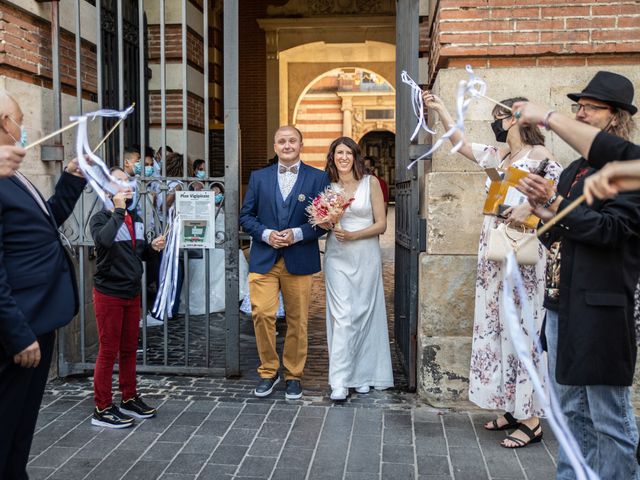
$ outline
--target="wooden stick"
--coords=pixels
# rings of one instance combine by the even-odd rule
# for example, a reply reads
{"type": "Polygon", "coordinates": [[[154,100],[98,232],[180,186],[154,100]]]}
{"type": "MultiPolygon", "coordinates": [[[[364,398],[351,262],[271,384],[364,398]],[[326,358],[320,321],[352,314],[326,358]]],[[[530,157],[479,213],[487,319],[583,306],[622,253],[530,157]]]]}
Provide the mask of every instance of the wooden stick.
{"type": "Polygon", "coordinates": [[[40,144],[59,134],[76,126],[81,122],[78,120],[67,125],[43,137],[24,147],[26,151],[27,150],[40,144]]]}
{"type": "Polygon", "coordinates": [[[548,222],[547,222],[541,227],[537,231],[537,236],[539,237],[545,233],[551,228],[559,221],[567,215],[585,200],[585,195],[583,194],[572,202],[564,209],[560,212],[548,222]]]}
{"type": "MultiPolygon", "coordinates": [[[[124,119],[124,118],[121,117],[108,132],[96,146],[94,147],[93,152],[94,153],[103,145],[111,134],[117,129],[124,119]]],[[[131,107],[135,107],[135,102],[133,102],[131,106],[131,107]]]]}
{"type": "Polygon", "coordinates": [[[477,93],[476,95],[484,98],[495,104],[496,104],[511,112],[512,112],[512,108],[488,96],[477,93]]]}

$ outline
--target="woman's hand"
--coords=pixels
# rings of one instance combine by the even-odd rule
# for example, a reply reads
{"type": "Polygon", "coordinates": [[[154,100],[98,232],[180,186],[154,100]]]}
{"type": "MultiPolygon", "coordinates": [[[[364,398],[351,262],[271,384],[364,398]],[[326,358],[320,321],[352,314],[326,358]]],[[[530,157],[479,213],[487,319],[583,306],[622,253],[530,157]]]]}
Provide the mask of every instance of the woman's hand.
{"type": "Polygon", "coordinates": [[[442,101],[437,95],[433,94],[428,91],[423,91],[422,97],[424,103],[427,108],[432,109],[438,112],[440,112],[447,109],[442,101]]]}
{"type": "Polygon", "coordinates": [[[544,205],[555,193],[555,184],[551,183],[541,176],[533,174],[529,174],[528,176],[520,180],[517,189],[529,198],[527,199],[533,208],[544,205]]]}
{"type": "Polygon", "coordinates": [[[333,231],[337,239],[338,240],[342,242],[343,241],[348,241],[355,240],[357,239],[356,232],[352,232],[346,231],[338,227],[336,227],[333,231]]]}
{"type": "Polygon", "coordinates": [[[152,240],[151,245],[151,246],[155,251],[159,252],[165,248],[166,244],[166,238],[164,235],[161,235],[152,240]]]}
{"type": "Polygon", "coordinates": [[[516,226],[520,226],[524,224],[524,223],[531,214],[533,209],[531,205],[527,203],[522,203],[524,204],[517,205],[506,210],[504,214],[506,218],[509,223],[516,226]]]}

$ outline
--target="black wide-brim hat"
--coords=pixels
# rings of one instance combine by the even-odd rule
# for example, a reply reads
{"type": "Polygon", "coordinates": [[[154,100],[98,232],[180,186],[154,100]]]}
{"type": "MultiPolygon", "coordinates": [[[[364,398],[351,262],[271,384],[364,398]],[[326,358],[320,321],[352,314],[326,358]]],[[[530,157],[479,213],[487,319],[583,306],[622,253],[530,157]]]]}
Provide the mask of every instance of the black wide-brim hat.
{"type": "Polygon", "coordinates": [[[634,96],[634,89],[633,85],[629,79],[621,75],[612,72],[604,71],[598,71],[581,93],[571,93],[566,96],[572,100],[577,101],[581,98],[592,98],[606,103],[614,107],[628,111],[632,116],[638,111],[637,107],[632,104],[634,96]]]}

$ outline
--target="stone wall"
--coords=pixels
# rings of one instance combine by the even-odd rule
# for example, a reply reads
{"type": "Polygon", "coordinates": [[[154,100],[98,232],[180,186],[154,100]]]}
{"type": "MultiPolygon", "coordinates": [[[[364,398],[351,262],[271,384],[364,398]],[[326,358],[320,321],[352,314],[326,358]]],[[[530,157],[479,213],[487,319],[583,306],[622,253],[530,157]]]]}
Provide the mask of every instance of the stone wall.
{"type": "MultiPolygon", "coordinates": [[[[422,211],[427,220],[427,251],[421,256],[419,284],[420,294],[418,335],[418,391],[432,404],[448,404],[466,401],[474,309],[474,298],[478,240],[482,219],[481,208],[485,198],[484,187],[486,176],[476,165],[460,155],[450,153],[450,145],[446,145],[434,153],[425,178],[425,190],[422,211]]],[[[565,96],[569,92],[581,91],[588,81],[601,67],[567,67],[506,68],[476,68],[475,72],[488,83],[487,95],[498,100],[524,94],[537,103],[549,105],[556,110],[570,115],[570,100],[565,96]]],[[[496,144],[489,125],[493,103],[478,99],[473,101],[465,123],[467,139],[474,142],[496,144]]],[[[459,80],[468,77],[463,68],[440,69],[433,84],[433,90],[452,109],[459,80]]],[[[547,145],[560,163],[567,165],[578,156],[553,133],[546,133],[547,145]]],[[[607,69],[626,75],[634,82],[636,92],[640,92],[640,69],[625,65],[609,65],[607,69]]],[[[442,124],[436,123],[437,136],[443,133],[442,124]]],[[[636,129],[635,142],[640,141],[640,132],[636,129]]]]}

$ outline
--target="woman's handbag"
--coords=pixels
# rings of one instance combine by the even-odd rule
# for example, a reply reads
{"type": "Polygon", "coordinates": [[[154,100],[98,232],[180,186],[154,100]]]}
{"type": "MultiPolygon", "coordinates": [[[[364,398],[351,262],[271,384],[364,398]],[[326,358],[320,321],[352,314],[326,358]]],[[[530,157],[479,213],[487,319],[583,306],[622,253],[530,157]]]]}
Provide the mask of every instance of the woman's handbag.
{"type": "Polygon", "coordinates": [[[493,261],[499,262],[504,261],[509,251],[514,251],[518,265],[534,265],[539,261],[538,252],[538,242],[536,233],[527,233],[524,228],[520,231],[501,223],[497,227],[493,228],[489,231],[487,250],[487,259],[493,261]]]}

